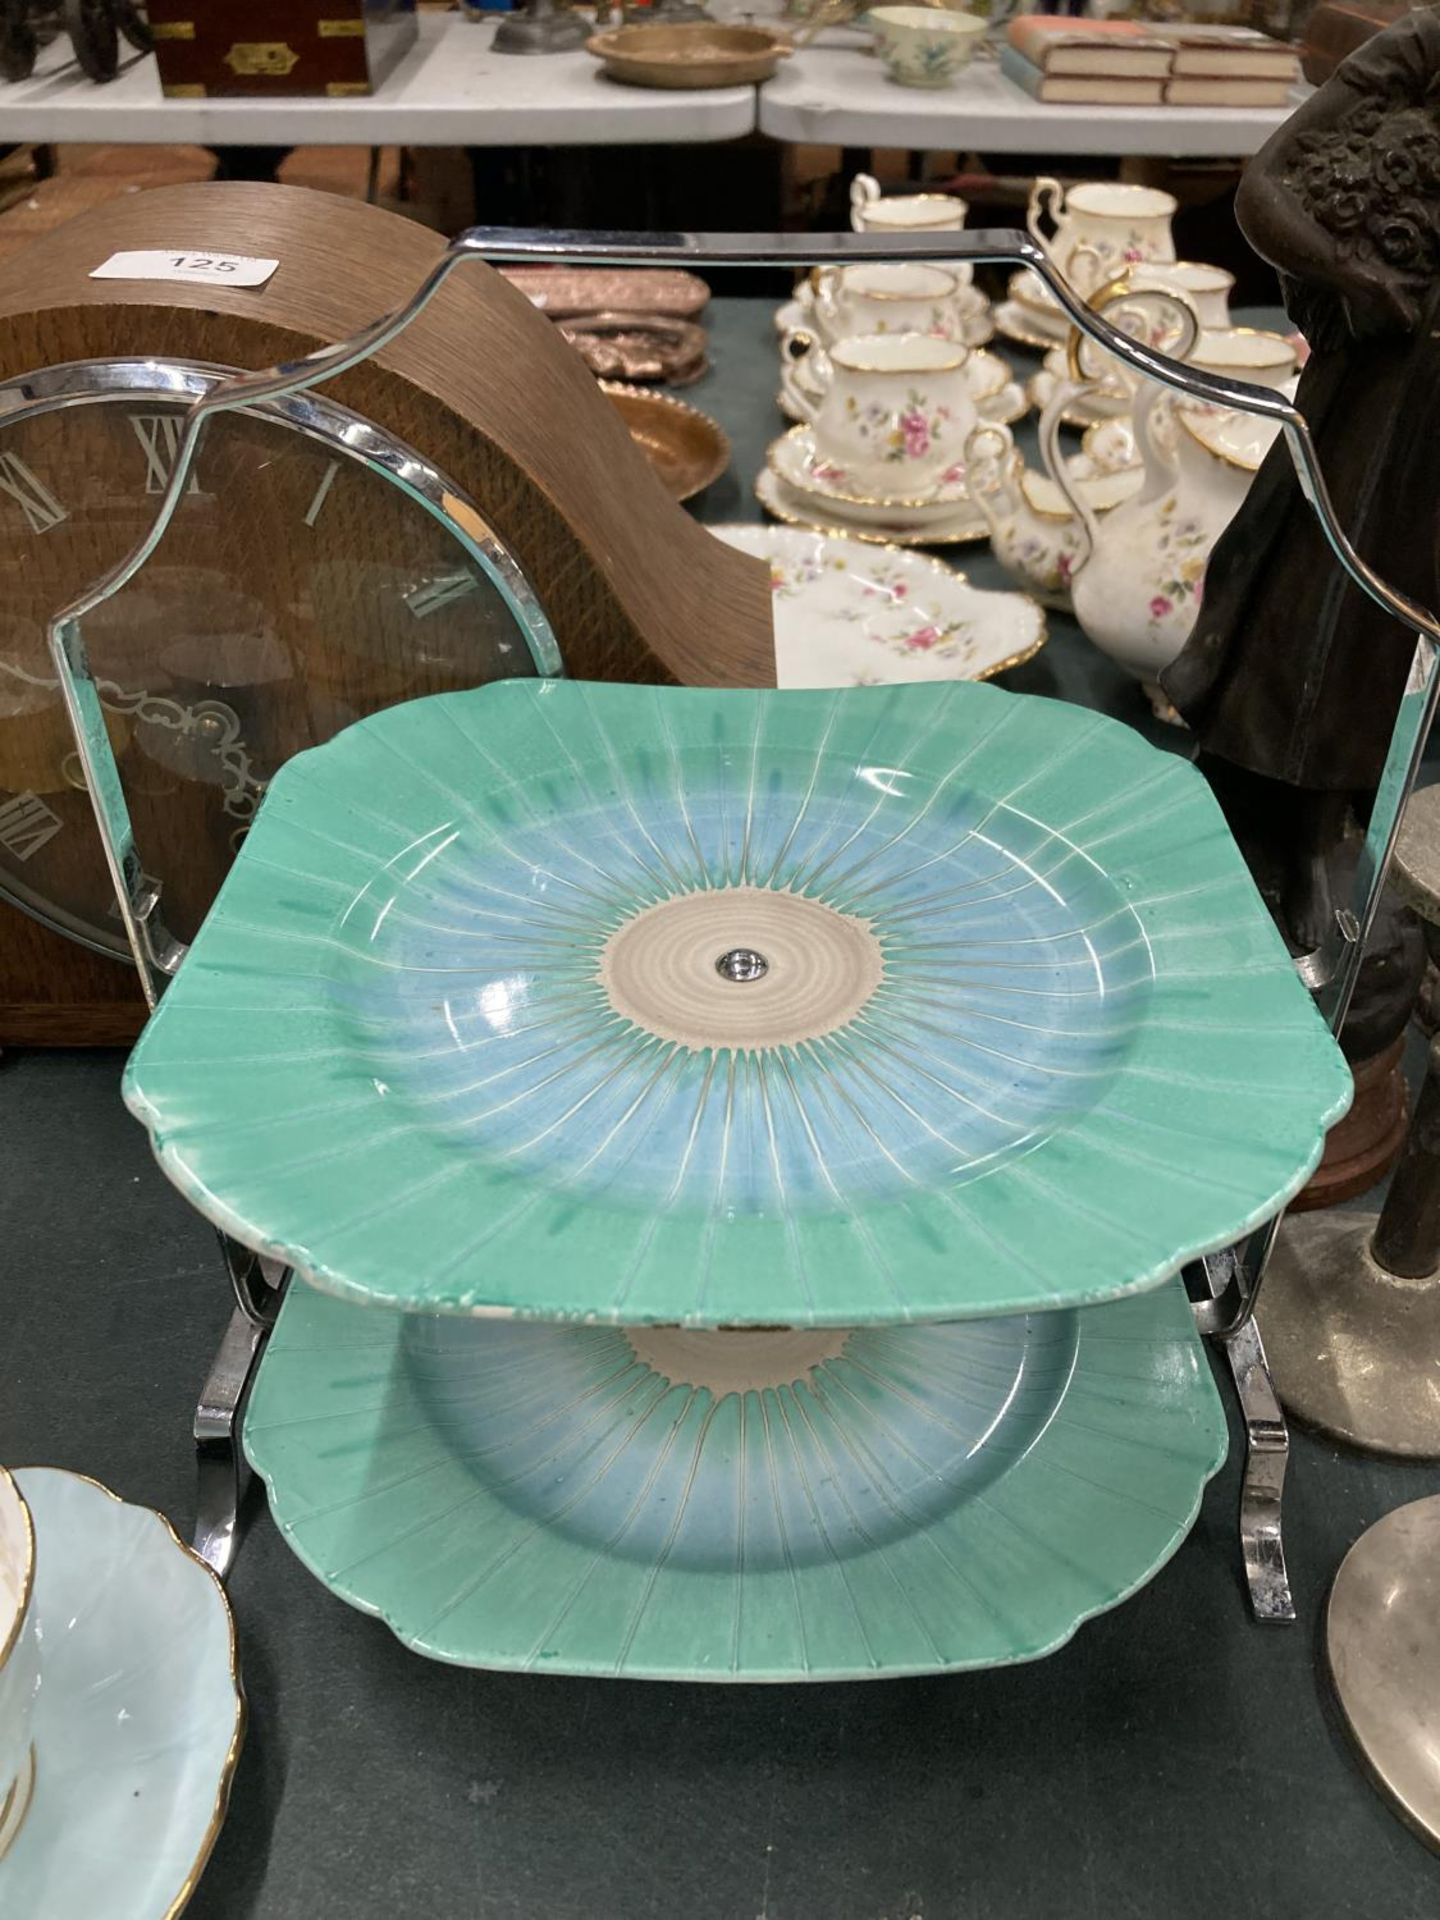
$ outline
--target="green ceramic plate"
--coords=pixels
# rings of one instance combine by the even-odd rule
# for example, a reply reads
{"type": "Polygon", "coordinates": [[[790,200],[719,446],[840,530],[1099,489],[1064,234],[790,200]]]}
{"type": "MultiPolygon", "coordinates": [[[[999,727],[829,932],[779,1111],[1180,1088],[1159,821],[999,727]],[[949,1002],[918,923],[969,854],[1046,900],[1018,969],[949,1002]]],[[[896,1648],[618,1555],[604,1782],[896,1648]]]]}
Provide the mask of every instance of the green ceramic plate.
{"type": "Polygon", "coordinates": [[[299,1556],[339,1596],[384,1619],[413,1650],[465,1665],[647,1678],[757,1680],[858,1678],[994,1665],[1043,1655],[1147,1580],[1183,1540],[1226,1447],[1225,1421],[1186,1299],[1177,1283],[1105,1308],[931,1327],[737,1334],[506,1323],[363,1309],[292,1286],[245,1421],[247,1453],[268,1482],[274,1517],[299,1556]]]}
{"type": "Polygon", "coordinates": [[[852,1325],[982,1316],[1099,1301],[1150,1286],[1269,1215],[1302,1184],[1349,1097],[1350,1077],[1272,929],[1210,795],[1193,771],[1118,724],[1077,707],[967,683],[768,695],[518,681],[390,708],[283,768],[198,940],[131,1060],[125,1089],[170,1176],[216,1224],[347,1298],[441,1310],[630,1323],[852,1325]]]}

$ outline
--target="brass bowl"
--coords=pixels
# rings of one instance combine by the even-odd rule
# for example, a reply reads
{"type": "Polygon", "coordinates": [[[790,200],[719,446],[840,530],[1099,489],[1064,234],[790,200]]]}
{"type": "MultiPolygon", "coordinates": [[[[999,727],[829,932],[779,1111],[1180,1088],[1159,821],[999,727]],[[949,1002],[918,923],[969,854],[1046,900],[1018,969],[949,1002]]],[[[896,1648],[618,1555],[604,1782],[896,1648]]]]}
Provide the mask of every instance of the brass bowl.
{"type": "Polygon", "coordinates": [[[698,409],[671,396],[618,382],[600,381],[600,385],[673,498],[682,502],[719,478],[730,462],[730,442],[718,423],[698,409]]]}
{"type": "Polygon", "coordinates": [[[699,22],[682,24],[636,25],[598,33],[587,40],[587,51],[603,62],[609,78],[626,84],[677,89],[694,89],[756,84],[773,76],[779,60],[794,51],[790,37],[768,28],[699,22]]]}

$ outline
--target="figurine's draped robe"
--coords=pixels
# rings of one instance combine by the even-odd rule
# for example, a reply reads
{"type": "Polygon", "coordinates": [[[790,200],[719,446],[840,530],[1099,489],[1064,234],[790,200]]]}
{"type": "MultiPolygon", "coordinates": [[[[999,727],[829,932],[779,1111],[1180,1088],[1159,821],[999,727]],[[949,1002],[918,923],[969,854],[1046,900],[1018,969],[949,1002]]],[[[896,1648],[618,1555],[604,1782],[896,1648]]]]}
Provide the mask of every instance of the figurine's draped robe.
{"type": "MultiPolygon", "coordinates": [[[[1300,788],[1362,792],[1376,787],[1414,648],[1414,634],[1386,615],[1347,579],[1300,493],[1287,448],[1278,440],[1256,477],[1247,502],[1215,547],[1207,570],[1201,614],[1184,651],[1163,676],[1163,686],[1210,754],[1300,788]]],[[[1296,395],[1308,420],[1340,520],[1363,558],[1386,580],[1433,610],[1440,601],[1440,323],[1433,270],[1418,294],[1419,323],[1413,335],[1395,329],[1358,336],[1339,290],[1287,272],[1285,209],[1300,152],[1323,146],[1321,163],[1334,166],[1327,140],[1369,98],[1388,111],[1425,107],[1440,125],[1440,15],[1416,12],[1352,56],[1302,114],[1271,139],[1247,172],[1239,210],[1252,244],[1279,268],[1287,310],[1313,347],[1296,395]]],[[[1440,194],[1424,185],[1400,196],[1413,209],[1418,191],[1432,220],[1440,220],[1440,194]]],[[[1397,275],[1413,293],[1416,277],[1397,275]]]]}

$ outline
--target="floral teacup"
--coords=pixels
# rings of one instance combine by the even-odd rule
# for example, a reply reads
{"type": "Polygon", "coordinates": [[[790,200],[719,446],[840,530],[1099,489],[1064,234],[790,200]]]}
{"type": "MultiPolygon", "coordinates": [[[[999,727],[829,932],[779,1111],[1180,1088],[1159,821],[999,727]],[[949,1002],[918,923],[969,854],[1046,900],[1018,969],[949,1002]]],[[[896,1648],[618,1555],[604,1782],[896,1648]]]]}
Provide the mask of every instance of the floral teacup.
{"type": "Polygon", "coordinates": [[[864,20],[876,33],[878,51],[891,79],[905,86],[938,87],[949,84],[969,62],[979,40],[986,31],[986,21],[968,13],[915,5],[883,6],[871,9],[864,20]]]}
{"type": "Polygon", "coordinates": [[[35,1566],[35,1535],[28,1508],[16,1482],[0,1467],[0,1856],[20,1829],[28,1805],[35,1768],[30,1729],[33,1704],[39,1685],[39,1649],[35,1610],[32,1604],[35,1566]]]}
{"type": "Polygon", "coordinates": [[[1178,204],[1171,195],[1158,189],[1115,182],[1086,182],[1066,190],[1053,177],[1039,176],[1032,187],[1026,220],[1031,236],[1048,251],[1057,269],[1080,293],[1091,294],[1139,262],[1175,262],[1175,250],[1170,224],[1178,204]],[[1044,233],[1042,219],[1048,216],[1054,228],[1051,234],[1044,233]]]}
{"type": "Polygon", "coordinates": [[[826,460],[842,467],[877,499],[915,499],[940,486],[963,459],[965,440],[978,421],[965,370],[967,349],[961,344],[918,333],[860,336],[838,342],[827,355],[815,355],[812,366],[824,393],[815,420],[815,447],[826,460]]]}
{"type": "Polygon", "coordinates": [[[823,336],[831,341],[867,334],[914,332],[956,339],[963,338],[963,325],[956,301],[958,282],[949,270],[923,263],[881,263],[820,267],[812,274],[812,313],[823,336]]]}
{"type": "Polygon", "coordinates": [[[939,192],[926,192],[882,197],[880,185],[872,175],[859,174],[852,180],[850,192],[852,230],[903,233],[933,230],[958,230],[964,226],[968,213],[967,203],[957,196],[939,192]]]}
{"type": "MultiPolygon", "coordinates": [[[[969,211],[966,201],[948,193],[928,192],[882,197],[879,182],[869,174],[855,175],[850,188],[851,226],[856,232],[875,232],[896,235],[958,230],[964,227],[969,211]]],[[[935,261],[967,288],[973,279],[973,267],[969,261],[935,261]]]]}
{"type": "Polygon", "coordinates": [[[1296,372],[1297,352],[1295,344],[1289,337],[1271,331],[1241,327],[1226,327],[1202,332],[1188,358],[1198,368],[1278,391],[1286,388],[1296,372]]]}
{"type": "Polygon", "coordinates": [[[1133,290],[1156,290],[1177,293],[1193,308],[1202,327],[1209,329],[1230,329],[1231,321],[1228,302],[1234,283],[1234,275],[1224,268],[1196,262],[1144,262],[1137,265],[1125,275],[1133,290]]]}

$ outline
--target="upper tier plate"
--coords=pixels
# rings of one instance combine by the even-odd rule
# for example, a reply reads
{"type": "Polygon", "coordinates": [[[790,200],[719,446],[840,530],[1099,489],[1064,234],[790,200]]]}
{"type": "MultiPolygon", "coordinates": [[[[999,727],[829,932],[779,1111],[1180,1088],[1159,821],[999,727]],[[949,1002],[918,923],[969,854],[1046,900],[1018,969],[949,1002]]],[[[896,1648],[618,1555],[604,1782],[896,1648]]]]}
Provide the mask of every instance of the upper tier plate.
{"type": "Polygon", "coordinates": [[[400,1306],[636,1323],[842,1325],[993,1315],[1111,1299],[1158,1281],[1266,1218],[1305,1181],[1350,1093],[1350,1074],[1288,960],[1208,791],[1193,770],[1115,722],[1073,706],[966,682],[827,692],[744,693],[516,680],[378,713],[283,768],[201,934],[131,1059],[125,1091],[172,1180],[218,1225],[336,1294],[400,1306]]]}

